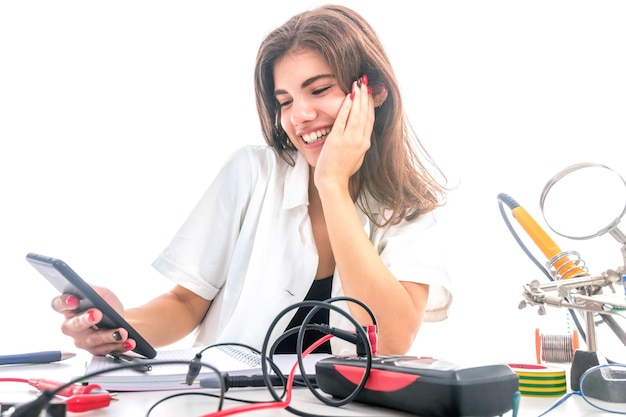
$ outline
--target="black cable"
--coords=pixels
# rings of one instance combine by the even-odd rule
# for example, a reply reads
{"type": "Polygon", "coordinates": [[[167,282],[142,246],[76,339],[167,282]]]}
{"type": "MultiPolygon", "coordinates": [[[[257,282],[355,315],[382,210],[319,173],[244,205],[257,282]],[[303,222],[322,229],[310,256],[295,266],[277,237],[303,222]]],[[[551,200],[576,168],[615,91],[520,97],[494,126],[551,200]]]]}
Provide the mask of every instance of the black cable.
{"type": "MultiPolygon", "coordinates": [[[[209,349],[213,348],[217,348],[221,346],[237,346],[242,347],[249,350],[258,355],[261,353],[256,349],[246,344],[235,342],[225,342],[223,343],[217,343],[209,345],[197,352],[192,362],[195,361],[200,361],[203,353],[209,349]]],[[[196,365],[192,367],[191,364],[187,376],[186,381],[188,385],[192,385],[191,384],[199,374],[199,369],[196,365]]],[[[276,369],[274,363],[273,365],[273,369],[276,369]]]]}
{"type": "MultiPolygon", "coordinates": [[[[266,401],[255,401],[231,397],[225,395],[225,391],[229,389],[220,371],[220,385],[223,389],[220,395],[202,392],[187,392],[177,393],[164,397],[151,406],[145,417],[149,417],[149,414],[153,411],[155,407],[164,402],[171,399],[187,395],[199,395],[218,398],[222,400],[229,400],[237,402],[252,404],[263,403],[266,401]]],[[[221,346],[237,346],[247,349],[261,357],[261,352],[257,349],[247,344],[235,342],[223,342],[209,345],[203,348],[195,354],[192,362],[201,363],[200,361],[203,353],[212,348],[217,348],[221,346]]],[[[280,377],[283,382],[283,386],[286,387],[286,381],[279,368],[272,359],[266,357],[273,371],[280,377]]],[[[185,382],[190,385],[198,375],[199,371],[196,366],[192,367],[191,366],[185,382]]],[[[296,384],[303,385],[302,381],[295,381],[296,384]]],[[[286,393],[286,389],[283,393],[283,397],[286,393]]]]}
{"type": "MultiPolygon", "coordinates": [[[[368,367],[371,368],[372,359],[374,354],[371,349],[369,341],[369,336],[358,322],[350,315],[346,315],[356,327],[357,331],[355,335],[346,335],[344,330],[331,328],[330,326],[316,326],[319,331],[339,337],[355,344],[357,353],[364,348],[363,354],[368,361],[368,367]]],[[[303,321],[303,325],[308,325],[309,322],[320,308],[330,306],[333,302],[344,301],[352,302],[364,308],[370,317],[374,326],[378,325],[374,314],[365,303],[350,297],[342,296],[325,300],[323,305],[312,308],[303,321]]],[[[339,401],[333,401],[320,395],[311,385],[309,381],[305,379],[305,383],[309,389],[319,400],[328,405],[339,406],[349,403],[357,396],[364,386],[371,370],[368,369],[364,375],[360,384],[351,395],[339,401]]],[[[302,345],[304,338],[304,332],[302,328],[298,335],[296,350],[299,366],[302,374],[305,372],[302,355],[302,345]]],[[[344,314],[343,310],[340,311],[344,314]]]]}
{"type": "Polygon", "coordinates": [[[622,343],[622,344],[626,346],[626,332],[621,326],[615,319],[614,317],[608,314],[603,314],[599,314],[604,323],[608,325],[608,327],[612,330],[614,334],[622,343]]]}
{"type": "Polygon", "coordinates": [[[210,393],[198,392],[179,392],[162,398],[155,402],[148,410],[145,415],[145,417],[149,417],[151,412],[159,405],[163,403],[168,400],[178,397],[189,395],[207,396],[215,398],[219,398],[219,396],[215,394],[210,393]]]}
{"type": "MultiPolygon", "coordinates": [[[[343,300],[353,302],[363,307],[370,316],[373,323],[376,324],[376,319],[370,308],[358,300],[348,297],[336,297],[321,302],[309,300],[291,305],[278,314],[268,329],[262,352],[248,345],[234,342],[218,343],[207,346],[200,350],[189,363],[190,367],[186,380],[188,384],[193,383],[199,373],[199,367],[201,363],[202,353],[211,348],[222,346],[238,346],[243,347],[259,355],[261,362],[262,373],[266,386],[273,398],[280,402],[286,393],[287,381],[282,372],[273,360],[274,351],[281,341],[293,334],[298,333],[298,338],[296,347],[298,363],[302,376],[306,375],[303,359],[303,347],[304,333],[308,330],[313,330],[346,339],[355,344],[360,342],[364,345],[365,353],[364,357],[367,361],[365,372],[359,385],[352,394],[343,399],[335,401],[320,396],[317,392],[317,386],[308,378],[302,378],[298,381],[294,381],[294,385],[305,386],[325,404],[335,406],[339,406],[352,402],[354,398],[363,388],[369,376],[373,354],[369,341],[368,335],[356,320],[343,310],[330,303],[343,300]],[[269,338],[275,326],[282,316],[291,310],[300,307],[313,307],[304,319],[301,325],[285,331],[273,344],[268,356],[266,352],[269,338]],[[332,309],[347,317],[357,329],[354,334],[325,325],[311,324],[309,322],[320,308],[332,309]],[[279,397],[270,378],[268,364],[283,383],[284,392],[279,397]]],[[[185,395],[191,395],[218,396],[209,393],[185,392],[171,395],[161,399],[151,406],[145,417],[149,417],[150,412],[157,406],[168,400],[185,395]]],[[[250,401],[242,399],[226,397],[224,393],[227,387],[220,372],[222,392],[219,397],[222,401],[226,399],[254,404],[263,401],[250,401]]],[[[291,413],[305,417],[333,417],[307,413],[288,406],[284,408],[291,413]]]]}
{"type": "MultiPolygon", "coordinates": [[[[321,396],[308,380],[304,378],[305,383],[311,392],[322,402],[327,405],[338,407],[352,402],[365,386],[372,367],[373,354],[368,336],[362,326],[349,313],[331,303],[338,301],[348,301],[353,302],[363,307],[370,316],[374,324],[376,324],[375,316],[369,307],[360,301],[350,297],[335,297],[323,301],[307,300],[292,305],[282,310],[275,318],[270,325],[263,343],[262,352],[262,373],[264,377],[269,379],[266,363],[263,359],[267,357],[271,358],[279,340],[275,341],[270,349],[270,353],[268,356],[269,340],[278,322],[287,312],[300,307],[312,307],[300,326],[293,329],[298,329],[298,339],[296,347],[296,354],[301,374],[305,375],[306,371],[304,366],[302,346],[306,330],[311,329],[319,330],[324,327],[309,324],[310,320],[320,308],[326,308],[337,312],[347,318],[354,326],[357,334],[364,342],[366,349],[365,359],[366,363],[365,370],[361,381],[350,395],[342,399],[334,400],[321,396]]],[[[285,409],[291,413],[305,417],[320,417],[320,416],[298,410],[288,405],[285,409]]],[[[279,398],[269,381],[265,383],[273,398],[278,402],[279,398]]]]}
{"type": "MultiPolygon", "coordinates": [[[[212,393],[204,392],[198,392],[194,391],[192,392],[180,392],[166,396],[157,401],[150,407],[145,416],[145,417],[149,417],[151,412],[159,405],[169,400],[179,397],[191,395],[211,397],[220,399],[220,395],[212,393]]],[[[258,401],[246,400],[241,398],[237,398],[226,396],[222,399],[250,404],[261,403],[264,401],[258,401]]]]}
{"type": "Polygon", "coordinates": [[[43,410],[47,409],[48,405],[55,395],[50,390],[43,390],[35,400],[17,405],[2,413],[2,416],[19,417],[36,417],[40,416],[43,410]]]}
{"type": "MultiPolygon", "coordinates": [[[[91,372],[76,378],[72,379],[68,382],[59,386],[53,390],[44,390],[35,400],[20,404],[11,408],[8,412],[2,413],[2,416],[7,415],[13,417],[38,417],[43,410],[47,409],[50,402],[58,393],[69,387],[82,381],[86,381],[95,376],[123,369],[137,368],[139,364],[123,364],[113,367],[91,372]]],[[[218,379],[220,382],[220,399],[217,411],[220,411],[223,407],[225,390],[222,376],[219,370],[211,364],[200,362],[200,366],[207,367],[217,374],[218,379]]],[[[178,364],[190,364],[192,361],[174,360],[147,360],[142,362],[143,365],[148,364],[153,366],[157,365],[178,364]]]]}

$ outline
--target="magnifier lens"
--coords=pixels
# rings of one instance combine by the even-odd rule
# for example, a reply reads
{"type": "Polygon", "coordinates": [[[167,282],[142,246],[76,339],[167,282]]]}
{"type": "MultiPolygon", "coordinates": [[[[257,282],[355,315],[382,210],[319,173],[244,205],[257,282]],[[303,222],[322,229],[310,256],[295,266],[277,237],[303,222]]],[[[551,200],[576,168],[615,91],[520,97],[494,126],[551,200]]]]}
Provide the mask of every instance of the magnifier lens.
{"type": "Polygon", "coordinates": [[[599,409],[616,413],[626,414],[626,365],[619,365],[602,365],[591,368],[582,375],[580,382],[580,391],[583,398],[591,405],[599,409]]]}
{"type": "Polygon", "coordinates": [[[626,184],[620,175],[604,165],[592,164],[576,164],[562,171],[549,181],[544,190],[541,200],[542,211],[546,222],[553,231],[563,236],[573,239],[587,239],[595,237],[607,232],[624,213],[626,209],[626,184]]]}

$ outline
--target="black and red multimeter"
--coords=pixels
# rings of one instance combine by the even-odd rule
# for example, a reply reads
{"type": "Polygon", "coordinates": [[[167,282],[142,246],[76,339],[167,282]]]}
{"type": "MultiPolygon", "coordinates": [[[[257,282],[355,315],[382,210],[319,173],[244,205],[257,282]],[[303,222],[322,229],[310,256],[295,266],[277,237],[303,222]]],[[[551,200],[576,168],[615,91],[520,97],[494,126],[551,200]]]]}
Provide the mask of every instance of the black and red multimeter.
{"type": "MultiPolygon", "coordinates": [[[[502,364],[468,367],[461,367],[447,361],[411,356],[381,356],[373,358],[369,376],[363,388],[355,397],[355,401],[400,410],[425,417],[457,417],[476,416],[487,417],[500,416],[516,407],[519,400],[519,384],[517,375],[507,364],[502,364]]],[[[340,357],[332,356],[316,362],[316,380],[320,390],[337,398],[347,398],[361,382],[366,369],[367,360],[363,357],[340,357]]]]}

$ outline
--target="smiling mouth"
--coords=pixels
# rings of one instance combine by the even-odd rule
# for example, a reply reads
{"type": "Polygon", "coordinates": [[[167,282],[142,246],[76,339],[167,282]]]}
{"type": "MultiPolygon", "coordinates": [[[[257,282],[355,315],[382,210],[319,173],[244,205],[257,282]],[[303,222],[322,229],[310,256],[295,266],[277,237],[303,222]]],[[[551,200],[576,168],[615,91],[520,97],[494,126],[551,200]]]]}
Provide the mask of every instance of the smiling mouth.
{"type": "Polygon", "coordinates": [[[326,137],[330,132],[331,130],[330,128],[326,128],[303,135],[301,137],[305,143],[310,144],[312,144],[320,141],[326,137]]]}

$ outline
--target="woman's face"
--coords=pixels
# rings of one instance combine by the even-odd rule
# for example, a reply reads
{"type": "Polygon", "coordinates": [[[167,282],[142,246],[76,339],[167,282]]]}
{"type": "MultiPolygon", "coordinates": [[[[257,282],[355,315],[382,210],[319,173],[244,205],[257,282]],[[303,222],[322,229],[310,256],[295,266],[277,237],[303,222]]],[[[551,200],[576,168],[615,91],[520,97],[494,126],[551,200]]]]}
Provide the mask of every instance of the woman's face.
{"type": "Polygon", "coordinates": [[[291,142],[305,157],[310,166],[315,166],[327,136],[333,125],[342,103],[346,96],[339,86],[334,74],[325,60],[315,53],[307,51],[296,53],[290,53],[277,60],[274,67],[274,74],[275,96],[280,107],[280,122],[283,129],[287,134],[291,142]]]}

